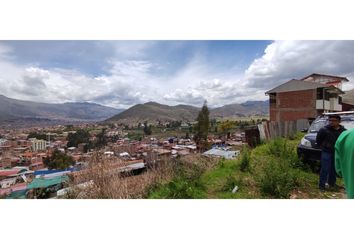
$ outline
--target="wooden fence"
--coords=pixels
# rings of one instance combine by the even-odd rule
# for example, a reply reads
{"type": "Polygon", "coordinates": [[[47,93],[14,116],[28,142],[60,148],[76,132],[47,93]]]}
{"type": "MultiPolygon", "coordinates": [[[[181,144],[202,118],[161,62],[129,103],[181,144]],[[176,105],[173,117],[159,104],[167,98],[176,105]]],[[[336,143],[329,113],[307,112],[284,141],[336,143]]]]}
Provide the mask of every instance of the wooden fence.
{"type": "Polygon", "coordinates": [[[309,123],[307,119],[299,119],[301,120],[290,121],[278,122],[274,122],[266,121],[261,124],[258,125],[258,128],[261,140],[268,140],[273,139],[279,137],[287,137],[295,135],[298,132],[306,128],[309,128],[309,123]]]}

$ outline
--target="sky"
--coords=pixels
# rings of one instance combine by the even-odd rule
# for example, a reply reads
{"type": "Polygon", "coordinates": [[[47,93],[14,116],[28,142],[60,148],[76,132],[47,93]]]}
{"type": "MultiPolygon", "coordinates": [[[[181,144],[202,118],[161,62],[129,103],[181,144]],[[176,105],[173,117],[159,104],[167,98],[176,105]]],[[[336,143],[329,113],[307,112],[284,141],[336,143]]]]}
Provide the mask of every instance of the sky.
{"type": "Polygon", "coordinates": [[[351,81],[344,84],[343,90],[354,89],[354,41],[263,41],[259,40],[249,41],[232,40],[228,41],[74,41],[0,41],[0,94],[17,99],[51,103],[76,102],[92,102],[117,108],[127,108],[139,103],[153,101],[169,105],[185,104],[201,106],[206,99],[209,106],[214,107],[254,100],[267,100],[266,91],[291,79],[298,79],[313,73],[319,73],[344,76],[351,81]]]}

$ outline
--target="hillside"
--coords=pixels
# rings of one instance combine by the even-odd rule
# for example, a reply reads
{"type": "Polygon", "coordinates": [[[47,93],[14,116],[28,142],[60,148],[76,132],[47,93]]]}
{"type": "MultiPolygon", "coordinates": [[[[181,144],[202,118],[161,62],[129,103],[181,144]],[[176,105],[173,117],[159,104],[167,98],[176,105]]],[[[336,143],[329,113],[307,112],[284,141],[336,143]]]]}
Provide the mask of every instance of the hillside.
{"type": "Polygon", "coordinates": [[[165,105],[154,102],[150,102],[143,104],[138,104],[132,107],[125,111],[120,113],[109,119],[106,121],[126,121],[130,122],[143,121],[155,121],[160,120],[160,121],[187,120],[192,120],[196,118],[199,111],[199,109],[195,107],[186,105],[182,105],[172,106],[165,105]]]}
{"type": "Polygon", "coordinates": [[[247,108],[239,104],[230,104],[218,108],[212,109],[210,112],[210,116],[213,117],[218,118],[236,116],[245,116],[247,111],[248,111],[247,108]]]}
{"type": "Polygon", "coordinates": [[[13,99],[0,95],[0,121],[12,121],[28,119],[36,119],[59,120],[68,121],[72,120],[89,121],[97,121],[106,119],[122,111],[122,110],[112,108],[93,103],[89,103],[85,102],[81,103],[73,102],[74,103],[55,104],[41,103],[37,102],[25,101],[13,99]]]}
{"type": "MultiPolygon", "coordinates": [[[[161,104],[154,102],[149,102],[144,104],[138,104],[130,108],[125,111],[118,114],[107,120],[108,121],[117,121],[127,123],[133,123],[145,121],[177,121],[175,120],[184,121],[194,121],[196,118],[200,109],[196,107],[187,105],[182,105],[170,106],[161,104]]],[[[210,116],[213,118],[219,118],[235,116],[263,115],[268,115],[268,101],[250,101],[240,104],[232,104],[217,108],[213,109],[210,109],[210,116]]]]}
{"type": "Polygon", "coordinates": [[[246,107],[246,115],[268,115],[269,113],[269,100],[265,100],[267,101],[248,101],[241,104],[245,109],[246,107]]]}

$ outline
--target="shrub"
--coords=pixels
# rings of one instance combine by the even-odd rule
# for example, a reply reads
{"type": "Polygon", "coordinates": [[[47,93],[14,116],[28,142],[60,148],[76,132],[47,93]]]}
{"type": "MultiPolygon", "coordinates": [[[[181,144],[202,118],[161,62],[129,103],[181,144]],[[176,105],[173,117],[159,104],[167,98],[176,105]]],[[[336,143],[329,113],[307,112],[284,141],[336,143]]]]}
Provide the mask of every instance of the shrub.
{"type": "Polygon", "coordinates": [[[169,192],[168,190],[166,197],[168,198],[175,199],[187,199],[202,198],[204,197],[203,192],[203,186],[198,182],[200,181],[191,181],[184,179],[174,179],[176,180],[170,182],[167,187],[168,187],[169,192]]]}
{"type": "Polygon", "coordinates": [[[256,181],[260,189],[261,193],[265,196],[269,196],[277,198],[288,198],[292,190],[299,185],[297,178],[297,171],[292,169],[289,161],[280,159],[269,159],[264,165],[261,170],[262,172],[256,177],[256,181]]]}
{"type": "Polygon", "coordinates": [[[237,178],[234,176],[230,174],[226,179],[226,180],[221,190],[223,191],[227,191],[228,192],[232,191],[235,186],[241,187],[239,186],[243,185],[243,183],[241,178],[237,178]]]}
{"type": "Polygon", "coordinates": [[[250,169],[250,152],[249,148],[245,147],[244,147],[242,151],[240,167],[240,170],[243,172],[249,171],[250,169]]]}
{"type": "Polygon", "coordinates": [[[292,158],[295,156],[297,157],[295,150],[295,148],[289,144],[288,140],[283,138],[278,138],[268,143],[268,154],[284,159],[287,159],[292,158]]]}
{"type": "Polygon", "coordinates": [[[225,158],[221,158],[221,159],[218,163],[218,167],[221,168],[225,167],[225,158]]]}

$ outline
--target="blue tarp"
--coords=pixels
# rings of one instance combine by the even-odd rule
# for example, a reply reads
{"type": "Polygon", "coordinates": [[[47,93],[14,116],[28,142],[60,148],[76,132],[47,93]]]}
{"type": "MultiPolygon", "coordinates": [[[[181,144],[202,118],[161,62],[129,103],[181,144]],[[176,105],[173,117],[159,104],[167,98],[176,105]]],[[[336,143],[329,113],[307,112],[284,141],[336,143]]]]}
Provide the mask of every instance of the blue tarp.
{"type": "Polygon", "coordinates": [[[70,172],[77,171],[79,170],[75,168],[67,168],[69,169],[61,170],[43,170],[35,171],[34,173],[35,177],[37,175],[44,175],[56,173],[67,171],[72,171],[70,172]]]}

